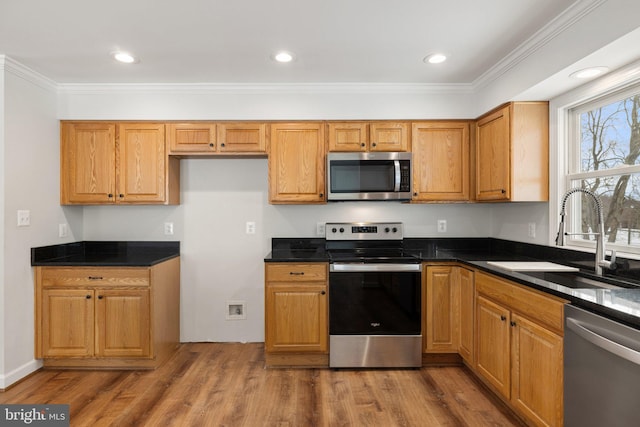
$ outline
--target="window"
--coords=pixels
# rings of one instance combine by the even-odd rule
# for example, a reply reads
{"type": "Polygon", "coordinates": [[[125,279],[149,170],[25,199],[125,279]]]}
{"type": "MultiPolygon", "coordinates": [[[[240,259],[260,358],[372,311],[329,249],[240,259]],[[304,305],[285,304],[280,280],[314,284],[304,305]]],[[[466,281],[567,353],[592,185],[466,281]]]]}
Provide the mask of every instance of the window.
{"type": "MultiPolygon", "coordinates": [[[[634,89],[600,98],[570,110],[570,123],[569,172],[567,176],[569,188],[581,188],[589,190],[598,195],[602,202],[605,236],[608,248],[616,248],[623,251],[640,253],[640,89],[637,85],[634,89]]],[[[581,193],[576,193],[567,203],[567,219],[571,228],[566,230],[575,233],[592,233],[597,231],[597,212],[592,200],[581,193]]],[[[573,235],[568,243],[577,245],[594,246],[595,235],[573,235]]]]}

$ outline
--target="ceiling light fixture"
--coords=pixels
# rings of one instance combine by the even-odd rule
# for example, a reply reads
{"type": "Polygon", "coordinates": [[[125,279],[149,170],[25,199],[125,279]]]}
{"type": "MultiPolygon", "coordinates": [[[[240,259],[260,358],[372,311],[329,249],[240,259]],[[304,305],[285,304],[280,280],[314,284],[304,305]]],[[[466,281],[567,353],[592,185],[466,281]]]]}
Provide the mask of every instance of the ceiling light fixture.
{"type": "Polygon", "coordinates": [[[443,62],[447,59],[446,55],[439,53],[435,53],[427,56],[422,60],[426,63],[434,64],[438,64],[443,62]]]}
{"type": "Polygon", "coordinates": [[[583,79],[588,79],[593,78],[602,74],[603,74],[609,70],[608,67],[602,66],[596,67],[591,67],[576,71],[570,74],[570,78],[583,79]]]}
{"type": "Polygon", "coordinates": [[[112,55],[115,60],[119,62],[126,63],[131,64],[129,63],[134,63],[138,62],[137,58],[130,54],[130,53],[122,51],[116,51],[118,52],[113,52],[112,55]]]}
{"type": "Polygon", "coordinates": [[[291,62],[292,61],[294,57],[293,56],[290,52],[282,51],[273,55],[273,59],[278,62],[285,63],[291,62]]]}

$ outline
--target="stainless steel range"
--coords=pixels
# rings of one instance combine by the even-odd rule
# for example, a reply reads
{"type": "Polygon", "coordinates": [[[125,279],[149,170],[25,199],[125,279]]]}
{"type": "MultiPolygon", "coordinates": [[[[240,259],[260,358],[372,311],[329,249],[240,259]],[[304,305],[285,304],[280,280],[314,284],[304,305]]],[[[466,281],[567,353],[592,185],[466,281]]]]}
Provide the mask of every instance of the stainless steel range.
{"type": "Polygon", "coordinates": [[[421,261],[403,250],[403,224],[395,223],[327,223],[325,233],[327,250],[330,258],[329,293],[330,367],[420,367],[422,362],[421,307],[421,261]]]}

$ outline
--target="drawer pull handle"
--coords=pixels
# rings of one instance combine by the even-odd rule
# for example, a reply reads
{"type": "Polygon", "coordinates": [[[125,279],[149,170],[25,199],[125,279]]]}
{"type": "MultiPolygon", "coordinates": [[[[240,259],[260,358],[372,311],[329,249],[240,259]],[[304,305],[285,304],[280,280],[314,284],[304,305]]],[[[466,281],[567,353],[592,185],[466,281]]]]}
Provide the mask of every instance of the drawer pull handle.
{"type": "Polygon", "coordinates": [[[305,274],[304,272],[291,272],[288,274],[292,275],[301,276],[305,274]]]}
{"type": "Polygon", "coordinates": [[[101,276],[89,276],[88,279],[91,280],[101,280],[104,278],[101,276]]]}

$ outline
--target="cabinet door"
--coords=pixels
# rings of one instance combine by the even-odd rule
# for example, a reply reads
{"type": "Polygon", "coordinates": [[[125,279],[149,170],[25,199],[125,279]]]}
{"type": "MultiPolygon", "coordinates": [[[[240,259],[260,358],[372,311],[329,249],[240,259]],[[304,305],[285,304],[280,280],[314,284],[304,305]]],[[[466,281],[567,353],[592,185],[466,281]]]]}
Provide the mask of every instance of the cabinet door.
{"type": "Polygon", "coordinates": [[[222,123],[218,125],[218,151],[222,153],[266,153],[266,128],[268,126],[264,123],[222,123]]]}
{"type": "Polygon", "coordinates": [[[149,289],[119,289],[117,290],[97,290],[96,317],[96,355],[102,357],[150,357],[150,314],[149,289]]]}
{"type": "Polygon", "coordinates": [[[265,345],[267,352],[326,352],[328,348],[328,323],[326,286],[325,282],[287,283],[270,283],[266,284],[265,345]]]}
{"type": "Polygon", "coordinates": [[[513,359],[512,382],[512,395],[511,399],[516,408],[540,426],[561,426],[563,419],[563,341],[561,337],[534,323],[514,313],[512,319],[512,355],[513,359]]]}
{"type": "Polygon", "coordinates": [[[454,277],[454,266],[427,266],[426,271],[426,313],[424,329],[426,333],[426,352],[457,352],[458,346],[458,337],[459,297],[458,284],[454,277]]]}
{"type": "Polygon", "coordinates": [[[477,372],[495,387],[498,392],[508,399],[510,398],[510,332],[509,328],[510,316],[509,310],[479,295],[476,301],[476,313],[477,343],[476,364],[477,372]]]}
{"type": "Polygon", "coordinates": [[[62,123],[61,134],[61,204],[84,204],[113,203],[115,199],[115,178],[116,148],[115,123],[62,123]]]}
{"type": "Polygon", "coordinates": [[[269,158],[269,190],[271,203],[325,203],[325,153],[324,126],[320,123],[297,123],[293,124],[271,124],[271,140],[269,158]]]}
{"type": "Polygon", "coordinates": [[[73,289],[49,289],[45,288],[42,292],[42,327],[41,331],[42,357],[88,357],[93,355],[94,351],[94,294],[93,290],[73,289]]]}
{"type": "Polygon", "coordinates": [[[410,151],[409,144],[409,127],[407,123],[395,122],[383,122],[379,123],[370,123],[370,143],[369,147],[370,151],[399,152],[410,151]]]}
{"type": "Polygon", "coordinates": [[[350,122],[346,123],[328,123],[328,131],[329,151],[343,151],[348,152],[367,151],[369,138],[368,130],[369,130],[368,124],[364,122],[350,122]]]}
{"type": "Polygon", "coordinates": [[[171,153],[193,153],[203,153],[208,154],[216,151],[216,124],[204,123],[185,123],[169,124],[167,137],[168,141],[168,145],[171,153]]]}
{"type": "Polygon", "coordinates": [[[474,360],[474,330],[475,308],[475,296],[474,275],[473,271],[458,267],[457,270],[457,275],[459,283],[460,301],[460,327],[459,352],[462,358],[471,366],[473,366],[474,360]]]}
{"type": "Polygon", "coordinates": [[[476,167],[476,199],[481,200],[510,200],[510,179],[511,167],[510,160],[511,156],[510,147],[510,108],[507,106],[478,120],[476,127],[477,144],[476,149],[477,162],[476,167]]]}
{"type": "Polygon", "coordinates": [[[118,125],[118,136],[117,203],[149,203],[156,202],[161,203],[165,202],[167,171],[167,155],[165,147],[165,133],[164,124],[150,123],[127,123],[118,125]]]}
{"type": "Polygon", "coordinates": [[[413,174],[413,200],[424,201],[446,201],[469,200],[469,123],[457,122],[431,122],[429,123],[414,123],[412,130],[413,174]]]}

